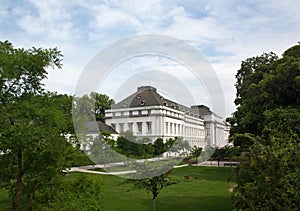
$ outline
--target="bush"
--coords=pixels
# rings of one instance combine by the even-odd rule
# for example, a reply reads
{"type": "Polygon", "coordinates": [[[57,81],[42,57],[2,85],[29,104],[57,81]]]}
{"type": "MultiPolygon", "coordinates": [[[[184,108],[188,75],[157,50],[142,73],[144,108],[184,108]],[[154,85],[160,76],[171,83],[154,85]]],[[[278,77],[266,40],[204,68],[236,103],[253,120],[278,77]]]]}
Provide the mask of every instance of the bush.
{"type": "Polygon", "coordinates": [[[243,210],[247,209],[254,210],[298,210],[300,206],[300,143],[299,138],[288,138],[273,138],[269,145],[257,143],[251,147],[249,152],[242,157],[244,158],[237,170],[237,182],[238,186],[234,189],[233,196],[233,204],[236,210],[243,210]]]}

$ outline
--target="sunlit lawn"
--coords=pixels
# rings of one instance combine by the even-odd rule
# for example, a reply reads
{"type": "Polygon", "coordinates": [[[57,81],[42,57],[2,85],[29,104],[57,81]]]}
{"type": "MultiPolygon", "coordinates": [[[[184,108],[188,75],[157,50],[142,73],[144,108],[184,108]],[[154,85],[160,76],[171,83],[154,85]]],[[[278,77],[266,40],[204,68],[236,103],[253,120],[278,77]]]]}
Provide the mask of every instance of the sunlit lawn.
{"type": "MultiPolygon", "coordinates": [[[[170,176],[179,181],[177,185],[170,186],[162,190],[157,199],[157,210],[231,210],[231,194],[228,189],[233,185],[233,181],[227,182],[228,178],[232,176],[233,170],[232,168],[202,167],[185,167],[183,168],[175,169],[170,176]],[[190,177],[189,181],[184,181],[184,175],[189,175],[190,177]],[[195,180],[195,176],[199,178],[195,180]]],[[[103,192],[103,210],[151,210],[151,194],[147,193],[143,190],[127,191],[130,187],[118,185],[124,179],[114,176],[104,176],[103,180],[106,187],[103,192]]]]}
{"type": "MultiPolygon", "coordinates": [[[[170,186],[162,190],[157,199],[156,206],[156,210],[185,210],[231,210],[231,195],[229,188],[233,185],[233,168],[201,167],[184,167],[173,170],[171,177],[179,181],[177,185],[170,186]],[[184,180],[184,175],[189,175],[190,179],[187,181],[184,180]],[[231,181],[227,182],[229,177],[232,177],[231,181]]],[[[152,205],[151,194],[141,190],[128,191],[130,186],[131,185],[119,185],[125,179],[117,176],[101,175],[96,175],[102,177],[104,185],[102,193],[103,210],[112,211],[120,210],[121,211],[136,211],[151,210],[152,205]]],[[[7,210],[10,206],[10,202],[5,192],[1,190],[0,195],[0,210],[7,210]]],[[[71,173],[64,179],[71,180],[82,173],[71,173]]]]}

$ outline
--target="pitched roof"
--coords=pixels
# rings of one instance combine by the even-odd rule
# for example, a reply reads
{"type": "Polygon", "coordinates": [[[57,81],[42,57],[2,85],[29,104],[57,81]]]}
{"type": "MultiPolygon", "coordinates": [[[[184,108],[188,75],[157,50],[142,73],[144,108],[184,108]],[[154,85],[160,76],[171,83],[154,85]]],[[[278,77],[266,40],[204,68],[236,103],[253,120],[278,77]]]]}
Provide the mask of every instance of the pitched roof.
{"type": "Polygon", "coordinates": [[[139,107],[148,106],[166,106],[175,109],[180,110],[183,108],[188,108],[184,106],[165,98],[159,94],[157,93],[155,88],[150,86],[140,86],[142,87],[138,87],[137,92],[131,95],[120,102],[112,106],[112,109],[129,108],[139,107]]]}
{"type": "Polygon", "coordinates": [[[104,123],[100,121],[90,121],[92,122],[88,122],[85,124],[86,128],[85,132],[88,134],[94,134],[98,133],[96,134],[103,132],[108,132],[112,134],[118,134],[111,126],[107,125],[104,123]]]}

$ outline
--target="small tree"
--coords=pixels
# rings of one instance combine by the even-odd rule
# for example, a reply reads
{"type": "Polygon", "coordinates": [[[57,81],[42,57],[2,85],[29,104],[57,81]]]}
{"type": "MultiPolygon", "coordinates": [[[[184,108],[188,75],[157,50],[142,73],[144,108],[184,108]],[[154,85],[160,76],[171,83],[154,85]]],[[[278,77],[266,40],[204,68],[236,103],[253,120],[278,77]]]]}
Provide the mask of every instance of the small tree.
{"type": "Polygon", "coordinates": [[[91,157],[94,162],[98,164],[103,163],[104,163],[104,167],[106,170],[106,166],[107,162],[110,162],[115,161],[116,155],[116,154],[113,150],[113,149],[115,145],[115,141],[111,138],[111,134],[108,132],[100,132],[102,133],[98,136],[94,138],[92,138],[91,143],[92,141],[91,150],[91,157]]]}
{"type": "Polygon", "coordinates": [[[212,159],[216,159],[218,163],[218,168],[220,165],[220,161],[225,159],[226,158],[230,158],[231,156],[231,151],[229,146],[223,146],[225,147],[217,148],[216,149],[211,157],[212,159]]]}
{"type": "Polygon", "coordinates": [[[202,148],[200,147],[194,146],[191,151],[191,154],[194,158],[197,164],[198,164],[198,159],[201,154],[202,150],[202,148]]]}
{"type": "Polygon", "coordinates": [[[172,179],[169,175],[170,171],[167,171],[166,173],[156,176],[147,177],[148,175],[152,175],[162,167],[157,167],[159,166],[154,167],[155,164],[151,164],[146,162],[144,163],[136,163],[137,167],[141,171],[136,173],[138,174],[133,176],[138,179],[128,179],[124,182],[126,183],[133,184],[133,188],[129,190],[143,189],[152,194],[152,211],[156,211],[156,199],[162,189],[166,187],[177,183],[176,181],[172,180],[172,179]]]}

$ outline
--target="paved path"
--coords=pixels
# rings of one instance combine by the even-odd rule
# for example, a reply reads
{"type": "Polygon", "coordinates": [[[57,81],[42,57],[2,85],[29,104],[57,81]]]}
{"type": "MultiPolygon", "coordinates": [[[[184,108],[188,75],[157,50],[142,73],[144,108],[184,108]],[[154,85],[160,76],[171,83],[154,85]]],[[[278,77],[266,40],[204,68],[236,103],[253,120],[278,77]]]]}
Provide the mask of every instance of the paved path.
{"type": "MultiPolygon", "coordinates": [[[[116,162],[114,163],[103,164],[91,165],[83,166],[73,167],[65,171],[68,172],[80,172],[96,174],[109,175],[120,175],[136,173],[137,171],[135,170],[131,170],[114,172],[96,171],[92,169],[104,169],[110,167],[123,166],[127,165],[123,162],[116,162]]],[[[197,164],[197,166],[218,166],[218,162],[216,161],[207,161],[197,164]]],[[[220,161],[219,163],[221,167],[228,166],[226,167],[230,167],[230,163],[233,165],[231,166],[235,166],[239,163],[237,162],[231,161],[233,162],[225,161],[220,161]]],[[[174,167],[174,168],[178,168],[188,166],[188,164],[183,165],[175,166],[174,167]]],[[[158,160],[158,158],[155,158],[150,161],[154,161],[158,160]]],[[[163,160],[167,158],[159,158],[159,160],[163,160]]],[[[142,162],[145,160],[140,160],[136,162],[142,162]]]]}
{"type": "Polygon", "coordinates": [[[115,172],[104,172],[92,170],[83,169],[79,167],[73,167],[69,170],[66,171],[69,172],[79,172],[90,173],[94,174],[109,175],[122,175],[127,174],[136,173],[136,170],[123,171],[115,172]]]}
{"type": "MultiPolygon", "coordinates": [[[[231,161],[220,161],[219,163],[220,167],[230,167],[230,165],[231,163],[232,167],[237,165],[240,162],[233,161],[229,162],[231,161]]],[[[218,166],[218,162],[216,161],[206,161],[199,163],[198,166],[218,166]]]]}

